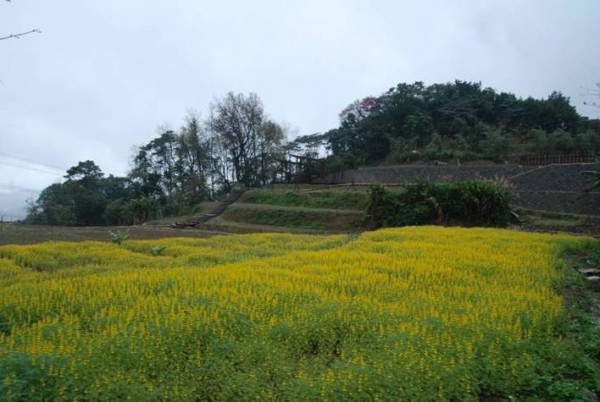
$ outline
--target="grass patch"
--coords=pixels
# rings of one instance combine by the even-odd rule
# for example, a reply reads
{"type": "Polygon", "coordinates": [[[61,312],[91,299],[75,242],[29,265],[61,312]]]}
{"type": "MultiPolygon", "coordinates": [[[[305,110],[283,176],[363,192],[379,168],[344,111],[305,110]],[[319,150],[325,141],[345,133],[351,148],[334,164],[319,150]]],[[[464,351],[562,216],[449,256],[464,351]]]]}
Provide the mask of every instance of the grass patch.
{"type": "Polygon", "coordinates": [[[519,226],[526,230],[554,232],[566,232],[591,235],[595,237],[600,237],[600,216],[575,214],[549,211],[545,211],[525,209],[518,209],[517,212],[519,216],[519,226]]]}
{"type": "Polygon", "coordinates": [[[581,225],[585,222],[586,217],[581,215],[567,213],[548,211],[526,210],[524,209],[519,211],[522,220],[524,220],[531,224],[539,226],[562,227],[566,228],[581,225]]]}
{"type": "Polygon", "coordinates": [[[535,384],[535,395],[543,400],[598,400],[590,394],[600,395],[600,285],[588,281],[578,270],[592,267],[600,267],[600,240],[591,242],[567,245],[564,255],[565,263],[562,264],[563,280],[557,289],[564,299],[564,316],[557,328],[557,335],[563,340],[559,343],[550,343],[545,353],[539,355],[540,362],[535,384]]]}
{"type": "Polygon", "coordinates": [[[368,204],[369,197],[367,192],[349,191],[318,191],[306,193],[297,192],[293,191],[279,192],[264,190],[255,190],[245,194],[242,201],[246,203],[263,204],[281,206],[287,206],[313,208],[364,210],[368,204]]]}
{"type": "Polygon", "coordinates": [[[364,218],[362,213],[339,212],[334,210],[330,211],[302,209],[266,208],[254,208],[248,205],[232,205],[223,213],[223,219],[243,223],[284,227],[303,229],[333,231],[346,231],[359,229],[364,218]]]}

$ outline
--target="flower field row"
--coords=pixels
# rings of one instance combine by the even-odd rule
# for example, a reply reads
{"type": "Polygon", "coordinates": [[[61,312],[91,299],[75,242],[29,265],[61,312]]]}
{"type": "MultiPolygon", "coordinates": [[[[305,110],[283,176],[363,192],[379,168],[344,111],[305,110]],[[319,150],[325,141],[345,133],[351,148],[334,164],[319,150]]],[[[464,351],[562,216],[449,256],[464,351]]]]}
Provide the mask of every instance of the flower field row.
{"type": "Polygon", "coordinates": [[[562,247],[580,247],[590,239],[522,233],[504,230],[426,227],[390,229],[356,235],[316,236],[269,234],[212,237],[205,239],[183,238],[124,242],[122,246],[100,242],[0,246],[0,394],[9,400],[477,400],[481,395],[504,396],[532,387],[541,353],[561,344],[557,331],[564,314],[563,301],[554,288],[563,279],[557,256],[562,247]]]}

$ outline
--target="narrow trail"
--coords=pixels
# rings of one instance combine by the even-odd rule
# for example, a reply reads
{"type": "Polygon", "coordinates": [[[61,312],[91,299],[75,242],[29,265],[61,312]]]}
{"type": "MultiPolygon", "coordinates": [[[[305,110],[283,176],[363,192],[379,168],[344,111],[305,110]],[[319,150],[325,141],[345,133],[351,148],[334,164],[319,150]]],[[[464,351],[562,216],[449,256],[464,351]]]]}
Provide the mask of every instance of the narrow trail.
{"type": "Polygon", "coordinates": [[[230,193],[230,195],[224,201],[211,211],[200,216],[189,220],[184,222],[176,222],[171,226],[176,229],[181,229],[193,227],[197,227],[202,224],[222,214],[226,210],[228,206],[238,201],[247,190],[246,188],[241,190],[236,190],[230,193]]]}

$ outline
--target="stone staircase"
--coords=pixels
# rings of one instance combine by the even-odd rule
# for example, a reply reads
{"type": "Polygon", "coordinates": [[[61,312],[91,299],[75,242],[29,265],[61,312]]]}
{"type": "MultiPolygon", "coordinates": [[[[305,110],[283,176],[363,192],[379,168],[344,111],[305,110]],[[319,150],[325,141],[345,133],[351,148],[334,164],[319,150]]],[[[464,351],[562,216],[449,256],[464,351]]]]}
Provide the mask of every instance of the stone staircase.
{"type": "Polygon", "coordinates": [[[221,204],[211,211],[200,216],[196,217],[184,222],[176,222],[171,227],[180,229],[197,227],[201,225],[209,220],[218,216],[222,214],[226,210],[228,206],[234,203],[240,199],[242,195],[246,192],[246,188],[241,190],[236,190],[230,193],[229,195],[221,204]]]}

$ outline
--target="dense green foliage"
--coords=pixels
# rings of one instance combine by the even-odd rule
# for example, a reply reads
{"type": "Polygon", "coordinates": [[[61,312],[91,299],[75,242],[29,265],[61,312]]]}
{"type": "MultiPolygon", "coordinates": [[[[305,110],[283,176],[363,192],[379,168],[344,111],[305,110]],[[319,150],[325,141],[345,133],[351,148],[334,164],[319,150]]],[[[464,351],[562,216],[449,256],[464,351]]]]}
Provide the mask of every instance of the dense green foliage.
{"type": "Polygon", "coordinates": [[[368,97],[350,104],[340,115],[341,123],[339,127],[324,134],[319,138],[332,151],[331,166],[350,167],[388,162],[404,162],[416,159],[446,159],[450,158],[471,159],[509,160],[516,155],[524,153],[579,152],[600,152],[600,125],[597,120],[591,121],[580,116],[567,98],[559,92],[553,92],[547,99],[519,98],[510,93],[498,92],[491,88],[483,88],[481,83],[455,81],[454,83],[436,84],[425,86],[421,81],[410,84],[401,83],[378,97],[368,97]]]}
{"type": "Polygon", "coordinates": [[[145,196],[140,186],[127,178],[111,176],[106,177],[99,167],[92,161],[88,160],[70,168],[65,176],[66,181],[62,183],[56,183],[43,190],[36,202],[30,205],[27,221],[31,223],[55,225],[119,225],[140,222],[150,217],[156,217],[160,211],[159,199],[154,196],[145,196]]]}
{"type": "Polygon", "coordinates": [[[444,183],[435,183],[424,181],[411,185],[404,186],[399,192],[393,192],[380,185],[374,185],[371,189],[367,215],[368,225],[373,228],[414,225],[434,224],[456,224],[486,226],[506,226],[510,220],[511,212],[509,203],[511,199],[511,193],[503,184],[488,181],[474,180],[444,183]]]}

